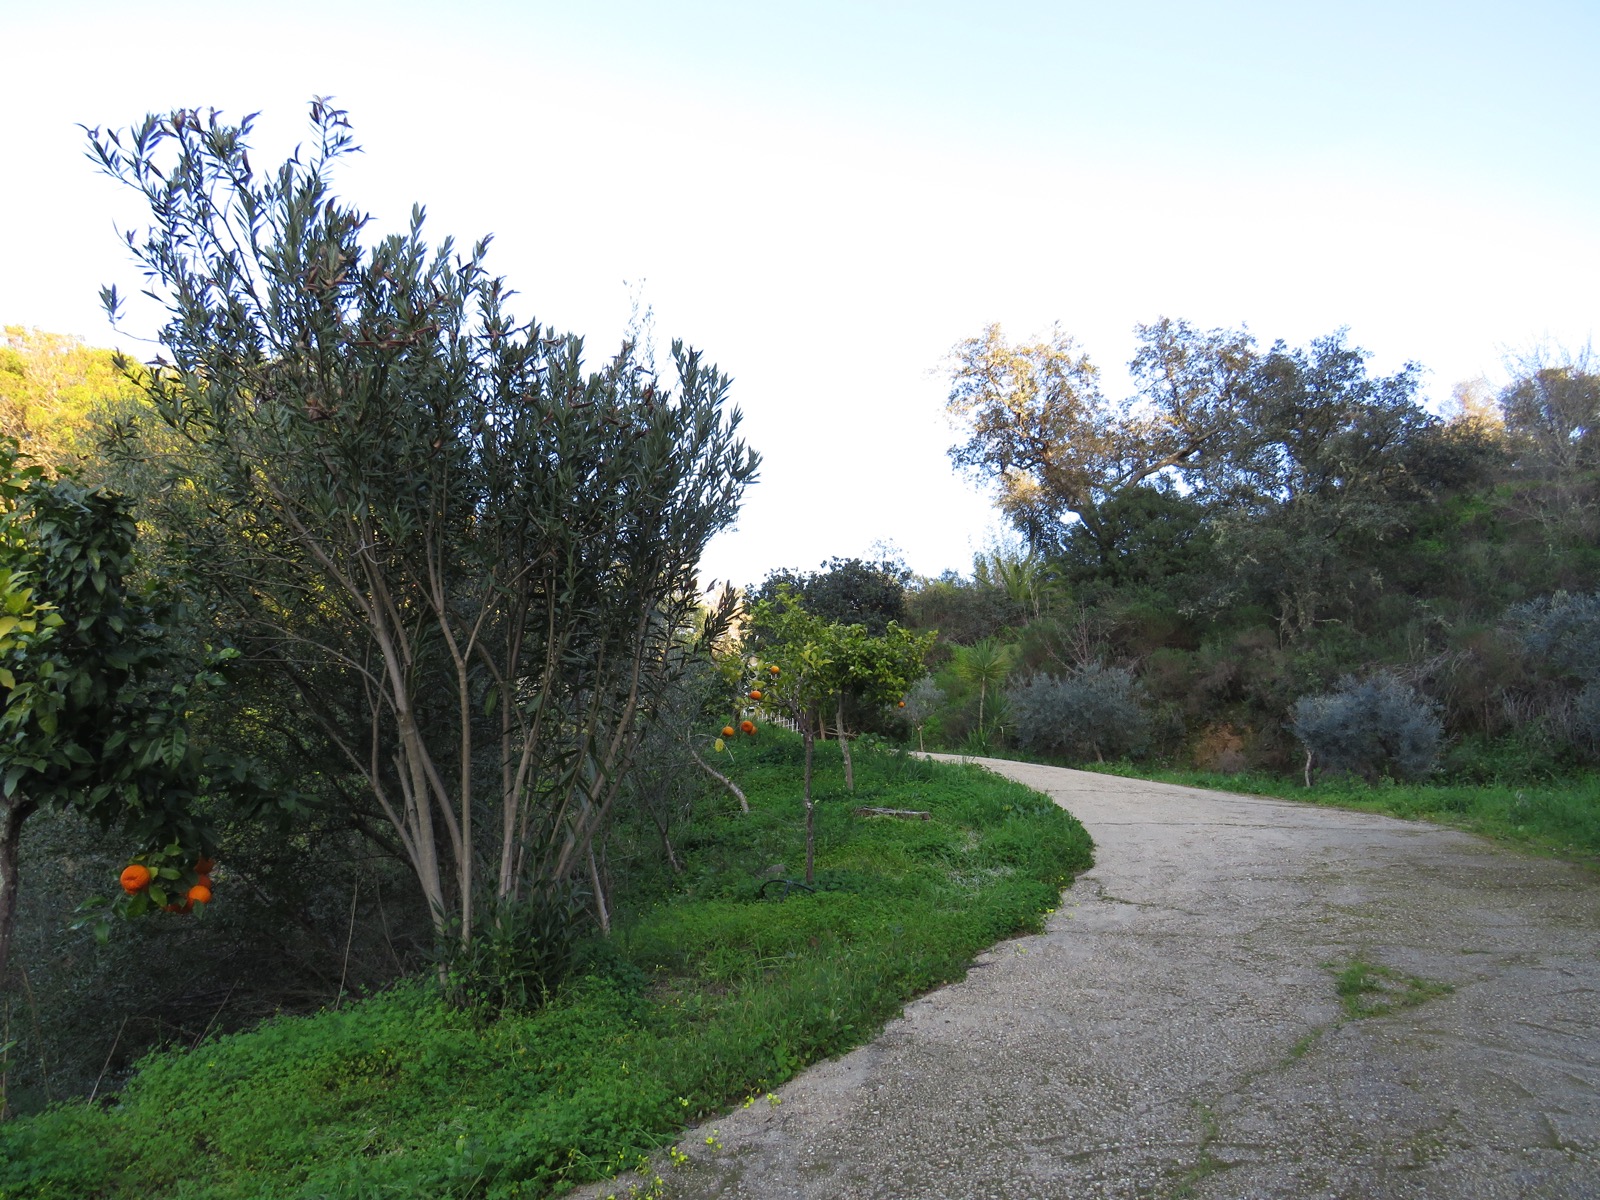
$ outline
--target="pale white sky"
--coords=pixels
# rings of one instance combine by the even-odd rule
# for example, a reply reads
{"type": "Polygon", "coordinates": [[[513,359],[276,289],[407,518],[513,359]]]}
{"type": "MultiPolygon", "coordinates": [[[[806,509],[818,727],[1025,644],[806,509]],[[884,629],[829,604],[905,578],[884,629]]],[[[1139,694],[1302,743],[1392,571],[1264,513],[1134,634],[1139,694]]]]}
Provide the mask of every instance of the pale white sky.
{"type": "Polygon", "coordinates": [[[0,89],[7,152],[0,184],[0,319],[136,348],[107,329],[94,296],[103,282],[134,292],[138,280],[112,232],[140,215],[84,158],[80,124],[120,126],[179,105],[260,112],[257,164],[275,162],[301,134],[308,97],[328,93],[349,111],[366,154],[340,177],[341,193],[393,228],[420,199],[435,237],[497,235],[490,264],[520,291],[519,314],[586,334],[597,362],[621,335],[635,286],[654,309],[660,342],[681,335],[733,374],[746,435],[766,460],[736,530],[712,544],[705,573],[742,583],[892,541],[919,573],[961,568],[998,531],[985,496],[950,469],[941,359],[992,320],[1022,338],[1061,322],[1099,361],[1116,393],[1136,323],[1167,315],[1299,342],[1346,324],[1380,371],[1417,359],[1436,403],[1461,379],[1498,374],[1502,354],[1548,339],[1578,345],[1596,332],[1600,174],[1593,132],[1600,117],[1600,6],[1592,3],[986,3],[431,3],[193,3],[0,0],[0,28],[11,51],[0,89]]]}

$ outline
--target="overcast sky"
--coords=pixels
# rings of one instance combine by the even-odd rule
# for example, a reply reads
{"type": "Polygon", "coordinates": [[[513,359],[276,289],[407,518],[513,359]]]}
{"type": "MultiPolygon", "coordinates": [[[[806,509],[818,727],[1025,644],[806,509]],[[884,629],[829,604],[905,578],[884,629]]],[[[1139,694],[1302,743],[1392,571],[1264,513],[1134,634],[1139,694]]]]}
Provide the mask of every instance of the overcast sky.
{"type": "Polygon", "coordinates": [[[0,1],[7,65],[0,87],[7,153],[0,177],[0,320],[145,350],[107,327],[94,297],[103,282],[136,291],[137,278],[113,234],[140,215],[83,157],[82,125],[120,126],[177,106],[260,112],[255,162],[276,162],[303,132],[307,99],[330,94],[349,112],[365,154],[340,173],[339,190],[389,230],[423,201],[434,237],[496,235],[490,264],[519,291],[518,315],[586,334],[596,362],[617,342],[636,294],[654,310],[658,339],[686,338],[732,374],[747,436],[766,460],[736,529],[712,544],[705,573],[740,583],[890,543],[922,574],[960,568],[1000,532],[983,491],[950,469],[942,361],[953,345],[997,320],[1017,339],[1063,325],[1088,349],[1119,393],[1136,323],[1167,315],[1300,343],[1344,325],[1382,372],[1418,360],[1436,405],[1463,379],[1499,376],[1503,355],[1549,341],[1577,347],[1594,335],[1600,274],[1599,5],[1592,3],[952,3],[342,3],[125,3],[0,1]]]}

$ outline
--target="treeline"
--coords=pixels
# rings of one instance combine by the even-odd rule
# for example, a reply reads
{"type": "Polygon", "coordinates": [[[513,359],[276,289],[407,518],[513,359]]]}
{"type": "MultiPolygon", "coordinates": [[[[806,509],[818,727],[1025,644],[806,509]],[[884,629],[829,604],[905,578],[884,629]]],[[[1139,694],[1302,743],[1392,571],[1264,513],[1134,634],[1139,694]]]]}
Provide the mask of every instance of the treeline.
{"type": "Polygon", "coordinates": [[[933,674],[911,692],[901,733],[930,746],[979,750],[1013,747],[1074,762],[1129,757],[1226,770],[1413,775],[1441,768],[1459,778],[1521,780],[1592,765],[1600,748],[1600,571],[1600,373],[1586,355],[1549,354],[1521,361],[1498,395],[1478,385],[1458,389],[1453,413],[1436,417],[1419,403],[1419,367],[1374,377],[1363,352],[1337,333],[1305,347],[1258,347],[1248,334],[1164,320],[1140,329],[1134,396],[1114,403],[1101,392],[1096,367],[1064,334],[1032,345],[1011,345],[996,327],[956,348],[949,408],[965,432],[951,457],[994,489],[1020,544],[979,557],[972,574],[916,580],[896,562],[834,561],[815,573],[777,572],[758,592],[785,577],[841,619],[864,609],[940,634],[933,674]]]}

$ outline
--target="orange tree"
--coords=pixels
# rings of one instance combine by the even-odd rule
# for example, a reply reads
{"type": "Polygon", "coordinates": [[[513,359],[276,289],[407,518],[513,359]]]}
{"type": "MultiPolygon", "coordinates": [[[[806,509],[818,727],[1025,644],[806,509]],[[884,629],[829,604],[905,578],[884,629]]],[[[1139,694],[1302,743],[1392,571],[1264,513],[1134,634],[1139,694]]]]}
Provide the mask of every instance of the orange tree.
{"type": "MultiPolygon", "coordinates": [[[[167,318],[160,335],[167,356],[144,376],[150,417],[170,432],[160,462],[176,486],[155,492],[178,558],[254,668],[276,679],[409,861],[440,938],[468,948],[492,909],[554,895],[585,874],[599,886],[592,846],[608,822],[648,712],[685,657],[681,634],[695,610],[697,559],[710,536],[731,522],[758,460],[738,437],[726,378],[694,351],[674,342],[669,377],[627,343],[598,372],[585,369],[582,339],[511,318],[504,283],[486,271],[487,239],[465,250],[425,242],[420,206],[405,230],[378,238],[365,215],[332,194],[331,173],[355,148],[345,115],[319,99],[311,104],[312,142],[271,173],[257,174],[247,153],[252,122],[181,110],[121,131],[91,131],[91,156],[147,201],[153,224],[128,244],[167,318]]],[[[121,300],[111,287],[102,294],[114,316],[121,300]]]]}
{"type": "Polygon", "coordinates": [[[198,691],[222,682],[209,664],[186,652],[174,632],[174,612],[155,595],[131,583],[136,529],[125,498],[66,478],[47,479],[38,466],[22,466],[15,442],[0,441],[0,687],[5,695],[0,725],[0,979],[8,958],[18,890],[17,852],[24,821],[42,806],[73,807],[141,847],[172,843],[198,850],[210,840],[196,805],[208,786],[228,782],[216,774],[222,764],[204,759],[189,729],[198,691]]]}
{"type": "Polygon", "coordinates": [[[800,726],[804,747],[804,802],[806,817],[806,882],[814,879],[814,806],[812,784],[815,737],[821,720],[831,709],[837,716],[837,730],[848,783],[853,788],[848,736],[843,723],[844,698],[851,693],[870,705],[896,704],[923,671],[923,660],[936,634],[914,634],[891,621],[882,635],[870,635],[864,626],[835,624],[807,611],[792,589],[780,586],[775,597],[758,601],[750,610],[751,649],[769,669],[763,669],[762,703],[789,714],[800,726]]]}

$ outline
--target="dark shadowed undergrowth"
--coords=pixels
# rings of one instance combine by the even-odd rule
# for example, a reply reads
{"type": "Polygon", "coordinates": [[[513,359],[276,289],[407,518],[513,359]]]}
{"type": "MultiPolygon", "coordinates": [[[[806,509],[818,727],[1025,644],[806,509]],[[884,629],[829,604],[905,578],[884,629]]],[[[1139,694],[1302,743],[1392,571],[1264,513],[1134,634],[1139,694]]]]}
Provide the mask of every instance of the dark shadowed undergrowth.
{"type": "Polygon", "coordinates": [[[922,762],[889,752],[857,751],[857,793],[846,795],[831,743],[820,753],[817,891],[786,890],[781,880],[798,874],[802,829],[796,742],[764,734],[761,746],[743,745],[736,768],[753,811],[708,802],[674,839],[686,870],[677,878],[641,871],[633,886],[617,882],[620,923],[612,938],[586,946],[580,970],[545,1007],[531,1013],[488,1016],[446,1007],[429,985],[411,984],[313,1016],[278,1018],[252,1031],[149,1057],[123,1092],[98,1107],[76,1102],[0,1126],[0,1199],[203,1198],[547,1196],[613,1172],[695,1120],[777,1086],[805,1065],[863,1043],[912,996],[962,976],[976,953],[1003,937],[1036,929],[1073,874],[1090,864],[1090,842],[1079,824],[1038,794],[975,768],[922,762]],[[927,810],[929,821],[852,815],[858,805],[927,810]]]}

